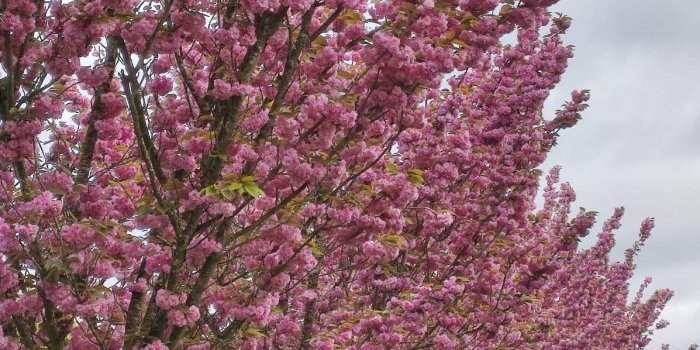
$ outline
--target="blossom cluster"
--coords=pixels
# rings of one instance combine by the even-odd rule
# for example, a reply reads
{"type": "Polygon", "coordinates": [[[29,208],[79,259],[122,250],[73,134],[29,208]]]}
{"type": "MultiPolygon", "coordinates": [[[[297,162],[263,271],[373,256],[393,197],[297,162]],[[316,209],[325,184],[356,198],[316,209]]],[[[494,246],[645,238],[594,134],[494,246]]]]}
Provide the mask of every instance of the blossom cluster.
{"type": "Polygon", "coordinates": [[[668,325],[658,317],[672,293],[663,289],[646,296],[647,280],[632,301],[627,299],[636,256],[650,235],[654,220],[643,222],[638,241],[620,263],[608,260],[623,209],[606,221],[593,248],[583,249],[578,244],[594,227],[596,212],[570,213],[575,194],[554,169],[544,179],[539,168],[565,128],[575,126],[587,104],[589,91],[578,91],[549,119],[542,106],[566,69],[574,50],[562,41],[572,19],[549,11],[557,0],[378,0],[253,0],[231,1],[187,0],[138,1],[134,0],[49,1],[5,0],[1,5],[0,161],[0,349],[100,350],[331,349],[370,350],[395,349],[639,349],[649,344],[653,331],[668,325]],[[543,206],[534,205],[541,180],[545,181],[543,206]]]}

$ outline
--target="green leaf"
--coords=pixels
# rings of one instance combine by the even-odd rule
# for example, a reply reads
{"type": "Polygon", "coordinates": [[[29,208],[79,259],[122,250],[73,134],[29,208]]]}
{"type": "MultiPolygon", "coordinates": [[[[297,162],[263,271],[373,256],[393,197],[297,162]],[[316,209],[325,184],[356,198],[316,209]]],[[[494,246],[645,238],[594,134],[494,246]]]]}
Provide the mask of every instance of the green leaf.
{"type": "Polygon", "coordinates": [[[256,338],[263,338],[267,336],[264,331],[258,328],[254,327],[248,327],[247,329],[246,327],[245,334],[247,335],[256,338]]]}
{"type": "Polygon", "coordinates": [[[245,184],[248,183],[255,183],[255,178],[252,176],[244,176],[241,180],[241,182],[245,184]]]}
{"type": "Polygon", "coordinates": [[[45,262],[44,268],[45,268],[43,277],[46,281],[53,282],[57,281],[61,275],[69,272],[69,269],[65,266],[59,261],[53,260],[49,260],[45,262]]]}
{"type": "Polygon", "coordinates": [[[200,194],[206,197],[217,197],[219,193],[219,191],[216,187],[215,185],[211,185],[204,188],[200,191],[200,194]]]}
{"type": "Polygon", "coordinates": [[[349,25],[360,23],[363,21],[363,17],[360,13],[360,12],[352,10],[347,10],[338,18],[346,24],[349,25]]]}
{"type": "Polygon", "coordinates": [[[399,173],[400,171],[400,167],[394,163],[390,161],[389,161],[385,163],[385,170],[390,174],[395,175],[399,173]]]}
{"type": "Polygon", "coordinates": [[[406,247],[407,243],[405,239],[399,235],[395,234],[389,234],[389,235],[382,236],[381,241],[385,244],[392,247],[401,248],[406,247]]]}
{"type": "Polygon", "coordinates": [[[236,194],[236,193],[240,193],[243,187],[243,184],[239,182],[231,182],[227,184],[220,190],[220,194],[223,199],[229,199],[233,198],[236,194]]]}
{"type": "Polygon", "coordinates": [[[357,102],[359,97],[357,95],[351,94],[347,94],[340,97],[340,100],[345,106],[354,108],[354,106],[357,102]]]}
{"type": "Polygon", "coordinates": [[[144,215],[148,214],[152,212],[153,208],[149,203],[144,203],[143,205],[139,205],[136,209],[136,213],[139,215],[144,215]]]}
{"type": "Polygon", "coordinates": [[[311,250],[312,255],[317,258],[321,257],[324,255],[323,251],[318,245],[316,241],[312,239],[309,243],[309,246],[311,250]]]}
{"type": "Polygon", "coordinates": [[[410,169],[408,172],[408,177],[409,181],[416,185],[421,186],[425,184],[424,176],[424,172],[420,169],[410,169]]]}
{"type": "Polygon", "coordinates": [[[45,274],[43,277],[46,281],[51,282],[55,282],[58,280],[59,272],[57,268],[51,267],[46,269],[45,274]]]}
{"type": "Polygon", "coordinates": [[[243,191],[252,197],[257,198],[265,195],[264,191],[256,184],[253,182],[244,182],[242,183],[242,187],[243,191]]]}
{"type": "Polygon", "coordinates": [[[509,4],[505,4],[500,8],[499,15],[501,17],[505,16],[510,12],[513,10],[513,6],[509,4]]]}
{"type": "Polygon", "coordinates": [[[336,75],[345,80],[353,80],[355,75],[352,72],[341,70],[336,73],[336,75]]]}
{"type": "Polygon", "coordinates": [[[345,195],[344,200],[348,203],[353,204],[353,205],[358,207],[362,205],[362,202],[356,193],[352,192],[349,192],[345,195]]]}
{"type": "Polygon", "coordinates": [[[291,107],[280,107],[277,111],[276,115],[280,116],[287,117],[295,115],[295,111],[290,108],[291,107]]]}

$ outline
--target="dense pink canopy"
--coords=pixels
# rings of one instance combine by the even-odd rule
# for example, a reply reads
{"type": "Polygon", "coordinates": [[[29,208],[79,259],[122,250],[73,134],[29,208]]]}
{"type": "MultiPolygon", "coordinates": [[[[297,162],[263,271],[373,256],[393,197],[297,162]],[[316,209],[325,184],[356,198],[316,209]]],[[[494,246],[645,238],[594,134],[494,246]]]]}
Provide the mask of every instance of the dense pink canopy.
{"type": "Polygon", "coordinates": [[[577,90],[550,121],[543,118],[543,103],[566,69],[573,50],[561,41],[571,19],[547,11],[557,0],[426,0],[420,3],[404,0],[79,0],[73,1],[1,0],[0,53],[2,60],[0,157],[0,349],[100,350],[133,349],[321,349],[545,349],[640,349],[647,345],[654,330],[668,323],[656,319],[672,293],[664,289],[644,298],[645,281],[635,299],[627,301],[635,256],[652,230],[653,220],[643,221],[638,241],[621,263],[608,261],[623,209],[606,221],[595,245],[587,250],[577,246],[595,223],[595,211],[570,212],[575,196],[569,184],[559,184],[556,168],[543,181],[539,168],[562,130],[575,125],[590,95],[577,90]],[[539,183],[545,182],[543,207],[534,206],[539,183]]]}

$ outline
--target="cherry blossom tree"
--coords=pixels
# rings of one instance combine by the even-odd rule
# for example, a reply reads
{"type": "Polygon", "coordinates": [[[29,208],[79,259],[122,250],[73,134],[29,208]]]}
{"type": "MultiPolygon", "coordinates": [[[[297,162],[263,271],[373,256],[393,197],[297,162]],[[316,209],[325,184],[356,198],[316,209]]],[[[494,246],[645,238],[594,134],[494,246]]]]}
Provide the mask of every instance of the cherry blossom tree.
{"type": "Polygon", "coordinates": [[[668,324],[657,317],[672,293],[664,289],[644,297],[649,280],[628,300],[635,256],[649,236],[654,220],[643,221],[638,240],[621,262],[608,261],[623,211],[619,208],[605,223],[595,245],[584,250],[577,245],[595,224],[595,211],[570,212],[575,196],[569,184],[559,182],[556,167],[543,179],[539,167],[563,130],[577,123],[590,95],[577,90],[552,118],[543,118],[543,103],[566,69],[573,50],[561,38],[571,23],[569,17],[548,12],[556,0],[374,0],[0,0],[0,55],[2,62],[0,98],[0,349],[100,350],[133,349],[364,349],[642,349],[649,343],[653,331],[668,324]],[[543,206],[534,205],[541,179],[545,185],[543,206]]]}

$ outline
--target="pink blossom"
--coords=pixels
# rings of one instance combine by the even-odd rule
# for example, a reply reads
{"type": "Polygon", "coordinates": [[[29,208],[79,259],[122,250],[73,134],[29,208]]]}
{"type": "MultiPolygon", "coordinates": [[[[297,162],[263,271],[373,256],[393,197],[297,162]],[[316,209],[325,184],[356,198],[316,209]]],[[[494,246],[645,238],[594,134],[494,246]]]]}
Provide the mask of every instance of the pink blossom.
{"type": "Polygon", "coordinates": [[[162,75],[159,75],[152,80],[149,84],[149,88],[151,92],[159,96],[165,95],[171,91],[173,87],[173,83],[171,79],[162,75]]]}
{"type": "Polygon", "coordinates": [[[562,133],[581,119],[590,97],[588,90],[576,90],[549,121],[546,101],[562,79],[574,51],[562,37],[573,21],[552,11],[555,0],[366,1],[362,0],[271,0],[142,2],[135,0],[51,1],[5,0],[2,16],[4,69],[15,76],[2,82],[17,96],[3,99],[0,157],[0,349],[61,347],[79,350],[134,348],[206,350],[219,343],[235,349],[284,349],[291,348],[368,350],[403,349],[636,349],[649,345],[654,330],[668,325],[658,317],[673,293],[665,289],[649,292],[650,278],[628,299],[637,255],[650,238],[654,220],[643,221],[638,238],[619,263],[610,257],[624,210],[613,211],[588,250],[578,244],[596,225],[596,211],[571,211],[577,200],[572,184],[560,183],[558,167],[543,179],[539,170],[562,133]]]}
{"type": "Polygon", "coordinates": [[[159,340],[156,340],[143,348],[143,350],[168,350],[170,349],[159,340]]]}
{"type": "Polygon", "coordinates": [[[186,296],[182,295],[174,294],[164,289],[162,289],[157,292],[156,299],[156,304],[161,308],[165,310],[169,310],[176,306],[180,305],[180,304],[184,303],[186,296]]]}

